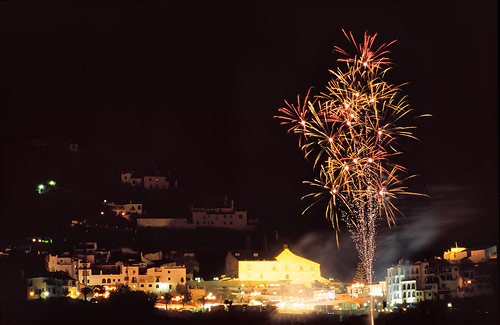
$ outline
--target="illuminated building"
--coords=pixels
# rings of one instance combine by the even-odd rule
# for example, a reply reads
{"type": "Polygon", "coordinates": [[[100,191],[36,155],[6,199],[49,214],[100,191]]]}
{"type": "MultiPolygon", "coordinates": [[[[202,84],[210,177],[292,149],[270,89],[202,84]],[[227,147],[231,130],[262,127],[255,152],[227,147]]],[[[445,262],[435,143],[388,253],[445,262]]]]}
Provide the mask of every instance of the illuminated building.
{"type": "Polygon", "coordinates": [[[313,282],[317,281],[325,283],[329,283],[329,281],[321,276],[320,269],[320,264],[309,260],[294,254],[285,245],[284,250],[273,260],[264,260],[238,261],[238,276],[240,281],[255,282],[278,282],[283,281],[292,284],[303,284],[307,286],[311,286],[313,282]]]}
{"type": "Polygon", "coordinates": [[[69,296],[73,298],[77,298],[80,296],[77,285],[77,281],[69,277],[59,274],[53,273],[45,276],[33,277],[27,279],[27,296],[28,300],[52,297],[60,297],[69,296]]]}
{"type": "Polygon", "coordinates": [[[490,259],[497,259],[497,247],[495,246],[483,249],[469,249],[462,247],[458,247],[456,242],[456,246],[451,248],[443,254],[443,258],[451,263],[457,263],[465,259],[469,259],[471,262],[476,263],[490,259]]]}
{"type": "Polygon", "coordinates": [[[120,262],[110,265],[103,265],[95,266],[91,269],[82,269],[78,270],[78,274],[80,282],[88,286],[105,285],[127,285],[133,290],[137,290],[154,293],[162,293],[175,291],[177,283],[185,284],[186,278],[186,268],[183,266],[170,266],[166,265],[158,267],[147,267],[144,265],[127,265],[120,262]]]}
{"type": "Polygon", "coordinates": [[[223,201],[217,199],[209,200],[212,202],[205,202],[191,208],[192,216],[192,220],[195,227],[220,228],[226,228],[238,230],[245,230],[254,229],[257,223],[257,219],[247,219],[247,211],[239,211],[235,210],[233,200],[229,201],[227,197],[224,197],[223,201]]]}

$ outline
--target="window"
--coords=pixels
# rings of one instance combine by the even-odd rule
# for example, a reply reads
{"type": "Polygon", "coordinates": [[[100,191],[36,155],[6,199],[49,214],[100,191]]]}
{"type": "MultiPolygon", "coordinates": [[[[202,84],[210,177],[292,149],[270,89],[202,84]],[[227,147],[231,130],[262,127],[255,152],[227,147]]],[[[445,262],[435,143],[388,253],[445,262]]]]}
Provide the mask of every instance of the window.
{"type": "Polygon", "coordinates": [[[169,275],[171,273],[169,269],[168,272],[169,275]]]}
{"type": "Polygon", "coordinates": [[[111,283],[111,279],[109,277],[107,280],[107,283],[111,283]]]}
{"type": "Polygon", "coordinates": [[[299,271],[304,271],[304,270],[303,266],[300,266],[299,269],[299,271]]]}
{"type": "Polygon", "coordinates": [[[151,289],[152,285],[153,284],[148,284],[148,288],[149,286],[151,289]]]}
{"type": "Polygon", "coordinates": [[[111,280],[114,282],[115,282],[115,279],[111,280]]]}
{"type": "Polygon", "coordinates": [[[144,287],[144,284],[141,284],[141,287],[144,287]]]}
{"type": "Polygon", "coordinates": [[[106,283],[106,279],[102,279],[102,283],[106,283]]]}
{"type": "Polygon", "coordinates": [[[137,283],[137,278],[135,277],[132,278],[132,283],[137,283]]]}
{"type": "Polygon", "coordinates": [[[172,278],[168,277],[168,281],[172,280],[170,279],[172,278]]]}
{"type": "Polygon", "coordinates": [[[160,278],[158,275],[156,278],[156,282],[160,282],[160,278]]]}
{"type": "Polygon", "coordinates": [[[169,288],[170,289],[172,289],[172,285],[170,283],[169,288]]]}
{"type": "Polygon", "coordinates": [[[158,289],[159,288],[159,284],[156,284],[156,288],[158,289]]]}
{"type": "Polygon", "coordinates": [[[412,297],[415,297],[415,292],[412,292],[412,297]]]}
{"type": "Polygon", "coordinates": [[[183,283],[184,282],[184,278],[182,276],[180,282],[183,283]]]}
{"type": "Polygon", "coordinates": [[[412,289],[415,289],[415,283],[412,283],[412,289]]]}

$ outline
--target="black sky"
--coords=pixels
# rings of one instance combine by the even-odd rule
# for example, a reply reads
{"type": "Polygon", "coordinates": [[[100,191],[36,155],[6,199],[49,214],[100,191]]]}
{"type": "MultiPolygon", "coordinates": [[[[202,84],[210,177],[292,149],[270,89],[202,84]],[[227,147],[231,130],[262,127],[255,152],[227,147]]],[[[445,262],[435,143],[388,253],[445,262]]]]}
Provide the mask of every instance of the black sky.
{"type": "MultiPolygon", "coordinates": [[[[273,116],[285,99],[292,101],[312,86],[320,92],[329,78],[328,70],[338,67],[332,46],[349,47],[340,29],[352,30],[359,40],[365,30],[379,33],[378,42],[398,41],[392,48],[392,57],[397,65],[388,78],[393,83],[409,82],[405,89],[416,115],[430,113],[432,118],[415,121],[420,142],[404,141],[400,144],[405,153],[402,162],[413,173],[421,175],[412,185],[414,190],[430,194],[432,199],[401,202],[406,216],[400,220],[400,227],[381,237],[381,243],[405,242],[410,251],[394,251],[394,256],[405,254],[411,257],[430,251],[436,254],[456,241],[468,246],[497,244],[498,240],[498,62],[497,5],[495,1],[473,2],[468,1],[368,2],[313,1],[301,2],[233,2],[169,3],[146,1],[0,1],[0,89],[2,161],[2,206],[16,195],[16,178],[23,174],[16,159],[16,147],[35,137],[59,137],[75,139],[95,155],[102,156],[103,165],[123,166],[146,161],[176,173],[185,186],[202,193],[231,195],[239,206],[272,225],[295,233],[298,243],[308,242],[305,237],[329,226],[320,215],[301,217],[301,196],[307,191],[300,182],[310,177],[310,165],[301,158],[294,136],[286,135],[273,116]]],[[[1,217],[6,225],[13,212],[4,208],[1,217]]]]}

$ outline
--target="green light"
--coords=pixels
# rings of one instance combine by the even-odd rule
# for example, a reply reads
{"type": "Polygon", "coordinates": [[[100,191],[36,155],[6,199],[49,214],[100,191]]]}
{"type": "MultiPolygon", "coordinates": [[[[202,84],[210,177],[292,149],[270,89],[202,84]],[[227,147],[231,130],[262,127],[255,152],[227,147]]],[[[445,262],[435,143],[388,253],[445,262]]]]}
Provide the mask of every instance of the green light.
{"type": "Polygon", "coordinates": [[[41,184],[39,184],[38,187],[38,189],[43,190],[45,187],[45,185],[41,184]]]}
{"type": "Polygon", "coordinates": [[[56,184],[57,183],[53,180],[49,180],[48,183],[50,186],[55,186],[56,184]]]}

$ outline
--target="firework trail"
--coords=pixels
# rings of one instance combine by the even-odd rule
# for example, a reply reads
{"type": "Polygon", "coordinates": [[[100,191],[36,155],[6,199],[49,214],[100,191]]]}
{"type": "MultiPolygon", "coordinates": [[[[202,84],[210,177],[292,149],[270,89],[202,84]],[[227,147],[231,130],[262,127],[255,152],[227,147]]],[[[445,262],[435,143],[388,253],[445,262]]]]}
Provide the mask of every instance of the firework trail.
{"type": "Polygon", "coordinates": [[[406,96],[401,95],[401,85],[393,85],[384,81],[385,74],[391,69],[392,63],[386,56],[389,52],[387,48],[396,41],[374,48],[375,35],[371,36],[365,33],[362,44],[357,44],[352,34],[343,32],[356,51],[352,54],[336,46],[335,51],[343,56],[339,61],[347,67],[343,70],[339,68],[331,72],[333,76],[326,86],[326,90],[310,100],[310,91],[305,97],[301,104],[299,96],[297,105],[292,105],[285,101],[286,107],[280,108],[277,118],[288,127],[288,132],[299,135],[299,146],[303,151],[306,158],[314,161],[315,179],[304,182],[312,186],[312,191],[302,198],[312,198],[312,203],[303,213],[318,202],[326,201],[325,216],[331,223],[337,234],[340,229],[340,221],[344,221],[353,239],[366,272],[370,285],[372,281],[377,219],[385,218],[389,226],[395,225],[395,213],[399,212],[394,203],[398,196],[407,194],[421,195],[407,191],[407,187],[403,186],[404,181],[413,176],[402,178],[406,168],[389,160],[393,157],[402,153],[396,149],[396,140],[401,137],[408,137],[416,139],[412,133],[413,126],[404,126],[398,125],[411,110],[406,101],[406,96]]]}

